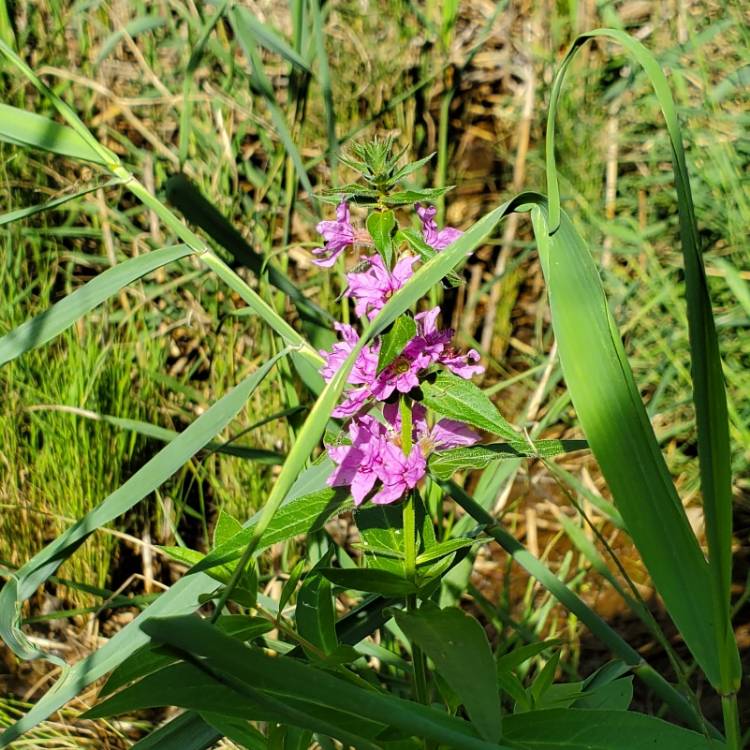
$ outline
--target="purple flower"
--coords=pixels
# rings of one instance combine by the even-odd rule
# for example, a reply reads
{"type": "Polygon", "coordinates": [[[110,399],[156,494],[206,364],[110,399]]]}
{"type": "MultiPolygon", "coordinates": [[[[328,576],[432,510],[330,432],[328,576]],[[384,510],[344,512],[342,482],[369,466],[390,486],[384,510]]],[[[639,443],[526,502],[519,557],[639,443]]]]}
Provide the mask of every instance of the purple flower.
{"type": "Polygon", "coordinates": [[[373,488],[382,473],[382,460],[386,443],[387,429],[371,416],[364,416],[352,421],[348,431],[352,445],[328,446],[328,455],[338,466],[327,480],[328,486],[349,486],[355,505],[360,505],[373,488]]]}
{"type": "MultiPolygon", "coordinates": [[[[456,420],[440,419],[431,427],[427,420],[427,413],[425,407],[419,403],[415,403],[412,408],[412,440],[420,449],[426,460],[436,450],[444,450],[456,447],[472,445],[478,441],[480,436],[465,424],[456,420]]],[[[398,404],[386,404],[383,410],[386,420],[390,423],[393,434],[400,440],[401,432],[401,421],[398,404]]]]}
{"type": "Polygon", "coordinates": [[[439,231],[435,219],[437,209],[433,206],[417,204],[415,206],[416,211],[422,223],[422,232],[424,241],[436,250],[440,251],[447,247],[460,237],[462,236],[463,232],[453,227],[446,227],[439,231]]]}
{"type": "Polygon", "coordinates": [[[368,415],[357,417],[350,423],[348,431],[350,445],[328,446],[328,454],[337,466],[327,480],[328,486],[348,486],[356,506],[361,505],[380,482],[380,489],[370,498],[374,504],[389,504],[401,499],[409,490],[414,489],[426,474],[428,457],[436,450],[474,444],[480,437],[464,424],[453,420],[442,419],[430,428],[427,421],[425,408],[417,403],[413,408],[413,444],[408,456],[403,452],[399,408],[397,404],[387,404],[382,411],[387,425],[368,415]]]}
{"type": "Polygon", "coordinates": [[[484,366],[470,363],[479,362],[480,356],[476,350],[471,349],[465,354],[461,354],[452,346],[451,342],[454,333],[452,329],[438,330],[436,322],[440,310],[439,306],[414,316],[417,323],[417,334],[406,346],[401,356],[413,359],[420,355],[427,357],[430,364],[435,363],[441,364],[459,376],[467,379],[484,371],[484,366]]]}
{"type": "Polygon", "coordinates": [[[387,269],[380,255],[374,255],[364,259],[369,265],[366,271],[360,272],[354,272],[347,274],[348,286],[345,295],[355,300],[355,313],[361,317],[365,315],[370,319],[374,318],[390,298],[413,274],[413,266],[417,259],[415,256],[406,256],[397,262],[392,272],[387,269]]]}
{"type": "Polygon", "coordinates": [[[403,353],[387,366],[383,370],[376,378],[372,384],[371,393],[376,399],[383,401],[390,397],[394,391],[405,394],[419,385],[419,373],[430,365],[430,359],[420,352],[415,352],[414,357],[403,353]]]}
{"type": "Polygon", "coordinates": [[[408,456],[404,454],[400,446],[390,443],[386,443],[381,459],[381,465],[380,478],[382,482],[382,489],[372,497],[372,503],[377,504],[390,504],[402,498],[409,490],[413,489],[426,474],[426,461],[418,446],[413,446],[408,456]]]}
{"type": "MultiPolygon", "coordinates": [[[[335,418],[345,418],[352,417],[360,411],[371,394],[370,386],[376,377],[379,352],[379,343],[365,346],[357,357],[346,381],[351,385],[360,386],[346,391],[344,399],[331,414],[335,418]]],[[[331,352],[319,351],[326,361],[320,372],[326,382],[330,381],[338,371],[360,339],[353,327],[340,323],[335,323],[334,327],[342,336],[343,340],[334,344],[331,352]]]]}
{"type": "Polygon", "coordinates": [[[355,229],[351,223],[348,205],[343,199],[336,208],[336,221],[320,221],[316,228],[325,240],[324,246],[313,250],[313,254],[319,256],[313,262],[319,266],[328,268],[332,266],[343,250],[357,242],[369,242],[369,235],[364,231],[355,229]]]}

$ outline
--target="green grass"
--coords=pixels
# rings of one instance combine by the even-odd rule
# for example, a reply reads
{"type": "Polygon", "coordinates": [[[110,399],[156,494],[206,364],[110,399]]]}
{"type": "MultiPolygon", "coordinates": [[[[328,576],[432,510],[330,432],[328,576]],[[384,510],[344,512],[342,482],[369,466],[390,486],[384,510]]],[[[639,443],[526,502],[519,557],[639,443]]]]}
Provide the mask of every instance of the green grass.
{"type": "MultiPolygon", "coordinates": [[[[181,430],[234,384],[242,368],[269,358],[273,341],[259,318],[231,315],[239,300],[196,263],[185,261],[180,269],[155,273],[46,346],[0,370],[0,387],[7,407],[0,416],[0,460],[6,469],[0,482],[0,559],[18,565],[112,491],[159,449],[157,442],[54,407],[65,406],[181,430]]],[[[70,4],[48,2],[29,7],[25,28],[17,34],[18,49],[32,49],[34,70],[54,67],[47,80],[104,142],[160,193],[180,161],[190,178],[262,254],[273,257],[325,308],[336,313],[338,289],[308,265],[306,251],[315,240],[316,206],[291,200],[296,167],[274,130],[267,103],[253,93],[247,60],[230,52],[230,26],[222,23],[210,37],[189,87],[183,81],[192,47],[208,20],[181,6],[153,29],[129,26],[144,60],[138,60],[123,39],[111,46],[116,27],[104,6],[73,14],[70,4]],[[190,96],[190,128],[179,126],[190,96]],[[77,45],[67,45],[63,29],[72,29],[77,45]]],[[[558,150],[563,198],[581,219],[579,229],[610,258],[602,276],[636,376],[682,498],[695,507],[699,488],[682,284],[668,146],[648,84],[616,54],[614,64],[596,48],[571,72],[574,79],[561,103],[558,150]],[[612,119],[617,119],[616,200],[610,208],[604,195],[612,119]],[[617,107],[611,116],[601,94],[617,107]]],[[[323,6],[338,138],[376,117],[377,129],[398,131],[417,157],[439,148],[441,166],[420,176],[425,184],[459,184],[447,203],[447,220],[464,228],[508,190],[522,100],[501,78],[512,57],[499,52],[495,68],[478,56],[444,111],[445,39],[428,45],[411,3],[383,0],[375,13],[362,14],[356,4],[341,1],[323,6]],[[394,103],[398,94],[426,81],[416,93],[394,103]],[[498,145],[488,145],[475,131],[492,132],[498,145]]],[[[678,20],[657,24],[646,43],[669,64],[687,140],[686,147],[727,378],[736,497],[747,491],[750,435],[750,382],[747,291],[746,228],[750,219],[750,189],[743,177],[750,156],[740,140],[750,113],[746,87],[734,82],[750,58],[739,5],[704,3],[686,20],[691,46],[676,46],[678,20]]],[[[121,188],[107,188],[103,213],[96,193],[2,228],[0,334],[9,330],[117,260],[163,245],[163,228],[121,188]]],[[[213,522],[221,509],[245,519],[258,507],[275,468],[212,453],[193,460],[138,511],[117,523],[119,529],[163,543],[208,547],[213,522]]],[[[514,407],[505,415],[518,422],[540,381],[550,345],[535,259],[528,252],[528,229],[521,228],[505,275],[492,352],[501,358],[484,383],[500,387],[527,370],[535,373],[503,390],[514,407]]],[[[4,211],[25,207],[91,184],[90,174],[59,159],[3,145],[4,211]]],[[[288,114],[295,141],[315,183],[333,179],[323,159],[330,134],[322,90],[312,82],[306,102],[295,98],[278,54],[262,52],[278,107],[288,114]]],[[[522,49],[538,76],[555,63],[577,30],[563,3],[529,20],[544,43],[529,45],[516,27],[505,30],[515,8],[510,4],[486,42],[489,50],[522,49]]],[[[132,557],[112,534],[97,532],[60,572],[61,576],[116,589],[117,552],[132,557]]],[[[509,599],[495,615],[540,633],[567,634],[574,644],[580,626],[529,585],[525,597],[509,599]]],[[[225,437],[239,433],[263,416],[296,406],[298,395],[281,373],[265,383],[225,437]]],[[[555,370],[527,427],[574,423],[555,370]]],[[[589,559],[567,552],[563,534],[557,534],[547,551],[554,566],[573,588],[584,591],[589,559]]],[[[239,440],[245,445],[285,452],[299,435],[293,423],[263,425],[239,440]]],[[[526,186],[543,187],[542,118],[546,107],[538,106],[533,116],[526,186]]],[[[3,66],[3,103],[51,114],[51,110],[3,66]]],[[[466,55],[479,35],[481,10],[469,2],[460,9],[454,53],[466,55]]],[[[468,325],[467,340],[479,339],[495,256],[483,250],[475,318],[468,325]]],[[[541,470],[518,469],[487,490],[499,495],[510,479],[538,480],[541,470]]],[[[290,29],[286,11],[268,4],[265,20],[290,29]]],[[[151,13],[149,3],[130,4],[123,24],[151,13]]],[[[283,312],[290,310],[263,280],[260,295],[283,312]]],[[[617,11],[608,4],[587,26],[618,20],[617,11]]],[[[72,604],[91,603],[90,597],[60,588],[72,604]]],[[[611,530],[605,515],[594,513],[598,529],[611,530]]],[[[289,542],[281,557],[294,560],[297,546],[289,542]]],[[[647,18],[632,23],[630,31],[646,27],[647,18]]],[[[509,508],[523,502],[516,489],[509,508]]],[[[580,465],[565,464],[580,479],[580,465]]],[[[577,485],[576,499],[589,501],[577,485]]]]}

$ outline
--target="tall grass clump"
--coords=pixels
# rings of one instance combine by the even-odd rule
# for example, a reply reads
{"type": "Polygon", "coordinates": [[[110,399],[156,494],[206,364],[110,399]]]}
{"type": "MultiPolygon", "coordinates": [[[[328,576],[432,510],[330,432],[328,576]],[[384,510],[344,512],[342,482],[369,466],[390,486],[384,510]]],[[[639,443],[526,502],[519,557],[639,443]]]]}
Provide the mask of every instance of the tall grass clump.
{"type": "MultiPolygon", "coordinates": [[[[176,171],[164,184],[166,200],[56,92],[4,41],[0,49],[10,69],[55,110],[55,118],[7,105],[1,138],[84,162],[146,209],[161,240],[110,266],[0,338],[0,361],[7,369],[60,344],[85,347],[69,333],[125,290],[177,267],[203,276],[217,327],[232,317],[253,325],[252,349],[236,366],[231,343],[209,355],[228,387],[177,433],[141,421],[106,421],[160,439],[164,446],[39,552],[8,573],[0,597],[0,637],[21,660],[48,660],[63,668],[55,685],[0,735],[0,748],[16,741],[105,675],[100,702],[84,715],[91,720],[164,705],[185,709],[134,747],[206,748],[225,737],[241,747],[474,748],[597,747],[617,750],[651,743],[667,748],[742,748],[737,696],[742,671],[732,624],[732,510],[729,420],[723,373],[682,136],[669,85],[656,59],[642,44],[618,29],[598,29],[577,37],[551,85],[546,136],[546,194],[525,191],[488,211],[463,232],[444,224],[439,208],[447,186],[447,117],[441,127],[437,186],[426,187],[420,176],[431,155],[410,163],[392,136],[341,146],[320,4],[313,1],[292,3],[291,32],[287,37],[242,7],[223,2],[191,33],[194,43],[184,82],[176,171]],[[664,460],[589,248],[562,204],[555,141],[558,104],[571,60],[592,40],[616,42],[646,75],[665,121],[677,198],[700,484],[708,550],[701,548],[664,460]],[[158,551],[189,569],[92,654],[72,664],[22,628],[25,604],[92,535],[140,506],[200,456],[195,482],[212,485],[213,455],[282,465],[253,486],[252,508],[220,513],[205,548],[181,538],[158,551]],[[668,679],[579,596],[572,586],[515,538],[494,514],[498,467],[551,457],[589,449],[612,493],[611,517],[629,534],[689,654],[678,656],[632,582],[622,585],[601,566],[627,605],[668,652],[676,677],[668,679]],[[585,439],[544,439],[512,425],[474,378],[484,371],[478,350],[461,345],[440,318],[442,290],[461,283],[460,271],[504,220],[529,214],[543,273],[562,375],[585,439]],[[201,137],[190,116],[190,94],[199,58],[217,36],[231,33],[232,45],[216,54],[242,55],[250,88],[277,140],[263,169],[243,166],[273,209],[269,223],[258,222],[260,252],[246,242],[189,177],[190,151],[201,137]],[[612,659],[584,679],[562,679],[561,642],[518,627],[521,640],[489,639],[479,620],[457,605],[470,584],[465,568],[481,548],[501,547],[607,648],[612,659]],[[297,208],[322,219],[309,256],[341,291],[327,310],[290,276],[287,252],[297,208]],[[323,100],[328,185],[306,164],[299,137],[309,90],[315,84],[323,100]],[[238,442],[244,428],[277,421],[284,454],[238,442]],[[698,669],[723,706],[720,728],[704,715],[691,673],[698,669]],[[671,721],[631,710],[634,676],[657,697],[671,721]],[[283,106],[263,64],[262,50],[281,60],[293,98],[283,106]],[[281,544],[293,555],[280,587],[268,588],[268,549],[281,544]],[[352,520],[346,534],[328,522],[335,518],[352,520]],[[347,170],[348,181],[334,180],[338,164],[347,170]]],[[[440,24],[441,44],[451,45],[456,6],[445,3],[440,24]]],[[[449,112],[453,93],[447,88],[442,102],[449,112]]],[[[190,396],[186,383],[167,381],[190,396]]]]}

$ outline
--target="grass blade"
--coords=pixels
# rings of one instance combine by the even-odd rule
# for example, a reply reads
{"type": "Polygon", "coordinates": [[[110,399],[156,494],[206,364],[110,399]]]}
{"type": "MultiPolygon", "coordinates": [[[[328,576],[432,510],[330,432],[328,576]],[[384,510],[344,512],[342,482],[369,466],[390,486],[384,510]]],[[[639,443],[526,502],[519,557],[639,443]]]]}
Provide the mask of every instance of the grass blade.
{"type": "Polygon", "coordinates": [[[90,144],[71,128],[60,124],[46,117],[5,104],[0,104],[0,140],[17,145],[45,150],[55,154],[80,160],[105,165],[106,163],[99,152],[92,148],[90,144]]]}
{"type": "Polygon", "coordinates": [[[123,184],[123,180],[116,178],[101,184],[92,186],[77,192],[66,194],[41,204],[26,207],[19,209],[0,215],[0,227],[39,213],[56,208],[78,198],[101,189],[107,188],[123,184]]]}
{"type": "Polygon", "coordinates": [[[553,325],[565,381],[589,445],[601,467],[623,519],[670,614],[711,683],[718,684],[719,667],[714,638],[710,572],[671,479],[636,386],[616,327],[609,311],[599,275],[589,251],[567,217],[562,213],[559,229],[549,237],[542,206],[531,213],[548,291],[553,325]]]}
{"type": "Polygon", "coordinates": [[[310,7],[313,26],[315,47],[318,60],[319,79],[322,90],[328,142],[328,157],[331,170],[335,170],[338,158],[339,144],[336,132],[336,116],[334,108],[332,86],[324,35],[321,9],[319,0],[310,0],[310,7]]]}
{"type": "Polygon", "coordinates": [[[181,259],[191,254],[192,250],[186,245],[181,244],[156,250],[121,263],[101,273],[95,278],[67,296],[39,315],[25,322],[0,339],[0,366],[28,351],[44,344],[75,323],[78,319],[135,280],[167,264],[181,259]]]}
{"type": "Polygon", "coordinates": [[[269,51],[277,54],[305,73],[312,75],[312,71],[305,60],[275,31],[267,24],[260,22],[247,8],[239,7],[234,11],[238,21],[255,39],[258,43],[269,51]]]}
{"type": "Polygon", "coordinates": [[[264,72],[261,61],[256,48],[256,41],[252,28],[246,23],[249,13],[243,12],[243,8],[236,8],[233,12],[231,17],[232,27],[251,66],[250,80],[253,90],[264,98],[275,128],[287,153],[292,160],[300,180],[310,196],[314,197],[313,188],[296,144],[284,114],[277,103],[272,84],[264,72]]]}
{"type": "MultiPolygon", "coordinates": [[[[556,109],[565,73],[577,50],[590,39],[605,37],[618,42],[633,56],[648,76],[664,116],[671,145],[679,214],[681,244],[684,261],[694,400],[698,435],[698,450],[708,546],[713,638],[717,654],[710,664],[705,653],[700,662],[711,682],[723,695],[734,693],[740,685],[741,665],[731,623],[732,512],[730,450],[726,395],[716,332],[696,221],[682,137],[675,107],[667,80],[657,61],[645,46],[622,31],[611,29],[597,29],[578,37],[561,65],[552,89],[547,130],[547,171],[549,197],[549,227],[555,233],[560,222],[560,201],[554,154],[556,109]]],[[[684,619],[678,626],[689,625],[692,630],[700,629],[709,609],[690,614],[702,622],[689,622],[684,619]]],[[[696,580],[693,591],[699,586],[696,580]]]]}

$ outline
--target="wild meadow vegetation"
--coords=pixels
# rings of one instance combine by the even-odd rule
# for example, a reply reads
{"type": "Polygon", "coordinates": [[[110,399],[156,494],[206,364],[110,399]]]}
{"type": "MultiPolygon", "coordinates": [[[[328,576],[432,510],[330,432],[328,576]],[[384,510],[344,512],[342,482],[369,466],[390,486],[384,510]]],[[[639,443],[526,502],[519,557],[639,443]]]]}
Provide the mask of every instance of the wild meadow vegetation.
{"type": "Polygon", "coordinates": [[[750,385],[749,141],[750,21],[742,2],[339,1],[14,3],[0,0],[1,163],[0,434],[0,747],[107,748],[566,748],[743,748],[750,734],[747,692],[750,385]]]}

